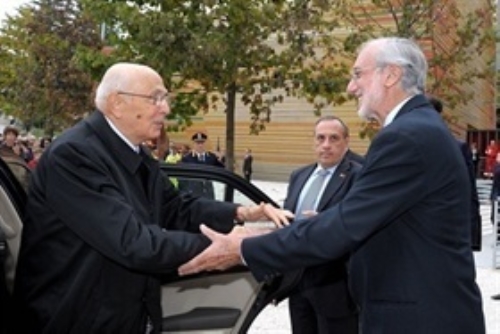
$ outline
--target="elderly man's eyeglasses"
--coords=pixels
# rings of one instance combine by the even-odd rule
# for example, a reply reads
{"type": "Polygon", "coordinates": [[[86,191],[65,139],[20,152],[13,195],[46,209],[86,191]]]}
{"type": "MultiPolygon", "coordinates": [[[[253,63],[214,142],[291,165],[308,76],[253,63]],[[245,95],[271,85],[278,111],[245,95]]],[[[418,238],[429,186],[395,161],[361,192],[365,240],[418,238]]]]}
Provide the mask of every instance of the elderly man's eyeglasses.
{"type": "Polygon", "coordinates": [[[135,93],[131,92],[119,91],[118,94],[120,95],[124,95],[142,98],[147,99],[153,104],[158,106],[166,102],[166,103],[170,104],[170,95],[167,93],[161,93],[153,95],[148,95],[135,93]]]}
{"type": "Polygon", "coordinates": [[[354,81],[357,81],[361,79],[363,75],[372,71],[374,71],[385,68],[387,66],[385,65],[378,65],[376,66],[363,68],[359,68],[357,67],[352,70],[350,78],[354,81]]]}

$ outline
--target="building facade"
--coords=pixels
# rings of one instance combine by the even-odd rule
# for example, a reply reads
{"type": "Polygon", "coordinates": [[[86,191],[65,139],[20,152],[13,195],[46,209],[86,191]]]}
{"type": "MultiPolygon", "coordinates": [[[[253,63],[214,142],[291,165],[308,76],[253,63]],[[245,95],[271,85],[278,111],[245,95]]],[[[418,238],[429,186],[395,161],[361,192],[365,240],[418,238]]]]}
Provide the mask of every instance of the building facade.
{"type": "MultiPolygon", "coordinates": [[[[304,99],[292,97],[286,97],[283,102],[275,105],[272,110],[271,121],[259,135],[250,134],[250,115],[246,107],[238,100],[235,117],[235,171],[241,174],[242,160],[246,148],[251,148],[254,159],[254,178],[263,180],[286,181],[291,171],[314,160],[313,149],[313,126],[318,117],[314,112],[314,107],[304,99]]],[[[496,129],[495,84],[495,69],[491,61],[495,56],[495,44],[483,46],[476,55],[473,48],[479,48],[475,45],[460,51],[471,55],[472,60],[465,65],[458,63],[452,67],[436,66],[430,68],[432,78],[430,84],[433,88],[433,94],[438,96],[442,95],[453,99],[453,94],[467,94],[466,102],[454,104],[444,100],[445,112],[451,121],[449,125],[455,136],[462,139],[473,138],[467,133],[486,130],[491,131],[496,129]],[[483,74],[482,78],[461,82],[457,81],[445,88],[445,84],[452,74],[459,75],[472,67],[483,74]],[[439,80],[444,84],[439,86],[439,80]]],[[[457,0],[453,1],[443,0],[438,12],[433,14],[433,28],[430,33],[419,41],[430,61],[442,53],[452,52],[456,38],[461,38],[449,30],[451,20],[460,21],[468,14],[474,15],[483,14],[482,20],[493,25],[494,13],[488,0],[457,0]],[[456,10],[461,11],[458,16],[456,10]]],[[[195,131],[204,131],[208,136],[207,147],[212,150],[220,149],[224,150],[226,118],[223,106],[217,111],[213,111],[195,118],[191,127],[182,133],[169,133],[170,138],[175,142],[191,144],[189,139],[195,131]]],[[[340,106],[324,108],[322,115],[334,114],[344,120],[350,129],[350,145],[352,150],[361,154],[365,154],[370,143],[369,138],[361,138],[360,133],[363,127],[363,122],[357,115],[355,101],[349,101],[340,106]]],[[[392,13],[379,9],[375,16],[385,29],[395,25],[392,13]]],[[[474,137],[480,151],[485,149],[486,139],[474,137]]],[[[360,13],[367,8],[358,7],[360,13]]],[[[401,12],[409,9],[400,7],[401,12]]],[[[345,30],[337,33],[345,34],[345,30]]]]}

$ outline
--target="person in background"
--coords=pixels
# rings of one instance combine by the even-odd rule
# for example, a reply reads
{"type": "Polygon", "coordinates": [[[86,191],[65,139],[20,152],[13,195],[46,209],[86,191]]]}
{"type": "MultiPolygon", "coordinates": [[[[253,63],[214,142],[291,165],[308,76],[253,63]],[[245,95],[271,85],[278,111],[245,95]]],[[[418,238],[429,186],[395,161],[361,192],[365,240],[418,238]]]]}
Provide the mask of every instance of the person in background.
{"type": "Polygon", "coordinates": [[[28,167],[32,170],[34,170],[38,164],[39,160],[40,159],[42,155],[44,150],[40,147],[35,147],[33,150],[33,159],[32,159],[27,163],[28,167]]]}
{"type": "MultiPolygon", "coordinates": [[[[466,142],[456,139],[457,144],[460,149],[460,151],[467,168],[470,184],[470,199],[471,203],[470,207],[471,237],[471,246],[473,250],[480,251],[482,242],[482,221],[480,213],[480,206],[473,163],[472,154],[466,142]]],[[[441,100],[434,96],[427,96],[430,102],[438,113],[442,115],[443,109],[443,104],[441,100]]]]}
{"type": "Polygon", "coordinates": [[[30,169],[27,164],[23,157],[23,152],[20,143],[18,143],[19,131],[16,127],[12,126],[6,126],[3,131],[3,140],[0,146],[0,156],[7,164],[12,172],[23,188],[25,190],[27,190],[31,175],[30,169]]]}
{"type": "Polygon", "coordinates": [[[490,179],[493,175],[493,169],[495,165],[496,161],[496,157],[498,152],[498,148],[497,144],[495,140],[490,140],[490,142],[485,151],[485,167],[484,176],[490,179]]]}
{"type": "Polygon", "coordinates": [[[249,182],[251,181],[252,169],[253,162],[253,158],[252,154],[251,149],[247,148],[243,159],[243,164],[242,168],[243,170],[243,174],[246,180],[249,182]]]}
{"type": "MultiPolygon", "coordinates": [[[[339,202],[349,190],[361,168],[360,164],[351,160],[347,156],[349,137],[349,129],[342,120],[334,116],[325,116],[318,119],[315,124],[313,145],[317,162],[293,171],[290,177],[287,195],[284,202],[284,208],[295,213],[295,220],[314,215],[318,212],[323,211],[339,202]],[[326,176],[321,175],[326,172],[326,176]],[[312,202],[307,199],[312,198],[312,202]]],[[[300,271],[300,280],[289,297],[289,308],[293,334],[325,333],[346,334],[358,334],[358,325],[357,308],[349,293],[347,278],[347,267],[348,255],[340,259],[304,269],[300,271]]]]}
{"type": "Polygon", "coordinates": [[[179,149],[180,150],[178,150],[181,156],[182,157],[183,157],[187,154],[191,152],[191,149],[189,145],[187,144],[180,144],[179,149]]]}
{"type": "Polygon", "coordinates": [[[13,155],[20,156],[20,151],[18,147],[16,147],[18,144],[19,131],[16,127],[12,126],[6,126],[3,130],[3,140],[1,144],[0,145],[0,154],[2,154],[9,155],[7,154],[13,155]]]}
{"type": "Polygon", "coordinates": [[[203,222],[222,232],[232,231],[235,221],[251,221],[267,217],[279,224],[287,221],[290,214],[265,204],[249,207],[180,194],[161,174],[158,162],[144,148],[143,143],[160,136],[165,118],[171,111],[167,102],[168,92],[159,74],[148,66],[130,63],[118,63],[111,66],[105,73],[97,88],[95,99],[96,111],[61,135],[47,148],[34,171],[27,202],[21,243],[14,287],[14,298],[19,306],[16,330],[21,333],[160,333],[162,314],[160,300],[162,275],[174,273],[177,266],[194,256],[209,244],[209,240],[199,233],[199,224],[203,222]],[[270,217],[269,209],[275,212],[270,217]]]}
{"type": "MultiPolygon", "coordinates": [[[[497,155],[495,165],[493,169],[493,181],[491,190],[490,194],[491,208],[491,221],[494,227],[495,225],[495,211],[494,213],[495,205],[496,201],[498,205],[498,198],[500,195],[500,151],[497,155]]],[[[499,301],[500,299],[500,294],[497,294],[490,297],[494,300],[499,301]]],[[[497,222],[497,229],[500,228],[500,224],[497,222]]],[[[494,235],[499,232],[498,231],[494,231],[494,235]]],[[[498,213],[499,206],[497,206],[497,213],[498,213]]],[[[499,219],[498,214],[497,215],[497,220],[499,219]]],[[[495,239],[494,242],[498,242],[495,239]]]]}
{"type": "Polygon", "coordinates": [[[190,163],[195,163],[199,164],[210,165],[218,167],[223,167],[225,166],[221,163],[216,154],[206,150],[205,145],[208,136],[202,132],[197,132],[191,136],[193,143],[193,149],[190,154],[184,155],[181,162],[190,163]]]}
{"type": "MultiPolygon", "coordinates": [[[[170,146],[169,152],[166,157],[165,162],[169,164],[176,164],[180,162],[182,158],[181,154],[178,152],[176,147],[174,143],[170,141],[169,148],[170,146]]],[[[178,189],[179,186],[179,182],[177,178],[173,177],[169,177],[169,179],[176,188],[178,189]]]]}
{"type": "MultiPolygon", "coordinates": [[[[208,136],[202,132],[197,132],[192,135],[192,139],[194,147],[191,153],[184,155],[181,160],[182,163],[189,163],[219,167],[224,167],[224,165],[215,154],[205,149],[205,143],[208,138],[208,136]]],[[[206,198],[215,199],[215,194],[214,188],[212,182],[207,180],[179,180],[178,186],[181,191],[190,193],[194,195],[208,197],[206,198]]]]}
{"type": "Polygon", "coordinates": [[[172,142],[170,142],[169,146],[169,150],[167,155],[165,159],[165,162],[174,164],[179,162],[182,158],[182,156],[176,145],[172,142]]]}
{"type": "Polygon", "coordinates": [[[40,141],[40,147],[45,150],[45,149],[49,147],[52,142],[52,137],[46,136],[44,137],[42,137],[40,141]]]}
{"type": "Polygon", "coordinates": [[[470,145],[470,149],[472,157],[473,169],[474,174],[474,178],[477,178],[478,176],[478,169],[480,157],[479,155],[479,151],[475,142],[472,142],[470,145]]]}
{"type": "Polygon", "coordinates": [[[497,200],[500,195],[500,152],[498,153],[497,154],[496,161],[494,166],[493,171],[492,185],[490,193],[491,209],[492,207],[491,214],[491,221],[493,225],[494,223],[494,202],[497,201],[497,200]]]}
{"type": "Polygon", "coordinates": [[[281,273],[307,266],[319,265],[350,254],[348,274],[352,296],[360,309],[360,329],[363,334],[387,333],[408,334],[437,333],[441,334],[472,333],[486,333],[481,293],[477,285],[474,259],[471,247],[470,198],[459,194],[470,194],[470,184],[468,172],[455,139],[440,116],[434,109],[424,94],[428,64],[420,47],[411,39],[396,37],[385,37],[368,41],[362,45],[353,67],[347,91],[358,99],[358,114],[365,120],[375,119],[382,127],[369,146],[363,166],[351,189],[341,201],[332,207],[310,218],[297,221],[289,226],[261,236],[245,235],[244,230],[224,235],[201,225],[201,231],[213,241],[206,250],[179,268],[179,274],[185,275],[207,270],[221,270],[244,263],[259,281],[271,279],[281,273]]]}

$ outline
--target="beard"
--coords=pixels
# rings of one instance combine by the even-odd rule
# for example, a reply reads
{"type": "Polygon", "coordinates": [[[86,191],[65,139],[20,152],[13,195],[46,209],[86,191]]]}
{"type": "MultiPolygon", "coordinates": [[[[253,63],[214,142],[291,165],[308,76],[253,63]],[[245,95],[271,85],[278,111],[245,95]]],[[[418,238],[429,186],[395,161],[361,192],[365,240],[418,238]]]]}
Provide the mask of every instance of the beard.
{"type": "Polygon", "coordinates": [[[369,90],[372,92],[365,94],[364,91],[360,101],[358,98],[358,105],[359,103],[358,112],[358,116],[366,121],[370,121],[375,119],[379,121],[380,120],[376,112],[376,107],[381,105],[383,101],[384,96],[383,87],[374,80],[372,83],[372,88],[371,86],[369,90]]]}

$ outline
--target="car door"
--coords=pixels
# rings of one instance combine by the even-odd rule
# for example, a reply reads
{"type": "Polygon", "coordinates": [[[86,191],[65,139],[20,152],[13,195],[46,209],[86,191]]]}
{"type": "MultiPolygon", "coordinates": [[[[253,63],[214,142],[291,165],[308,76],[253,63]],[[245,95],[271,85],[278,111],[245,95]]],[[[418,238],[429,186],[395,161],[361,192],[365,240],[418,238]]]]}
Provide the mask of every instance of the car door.
{"type": "MultiPolygon", "coordinates": [[[[281,286],[281,277],[266,283],[258,283],[245,267],[240,267],[222,272],[210,272],[181,278],[173,276],[166,279],[162,289],[163,322],[162,327],[164,333],[245,333],[259,313],[264,307],[276,297],[284,294],[291,286],[281,286]]],[[[215,199],[230,202],[246,205],[257,204],[261,202],[267,202],[277,206],[275,202],[264,193],[241,177],[224,169],[205,165],[191,164],[165,164],[161,166],[165,177],[170,179],[177,186],[183,183],[191,184],[195,183],[211,182],[214,190],[215,199]]],[[[265,227],[274,227],[272,222],[245,223],[265,227]]],[[[184,187],[182,191],[190,191],[184,187]]]]}
{"type": "Polygon", "coordinates": [[[10,319],[18,318],[14,312],[12,305],[11,294],[13,286],[15,272],[22,228],[22,214],[26,200],[26,194],[13,173],[4,161],[0,158],[0,303],[3,321],[0,321],[0,333],[6,332],[10,323],[10,319]]]}

